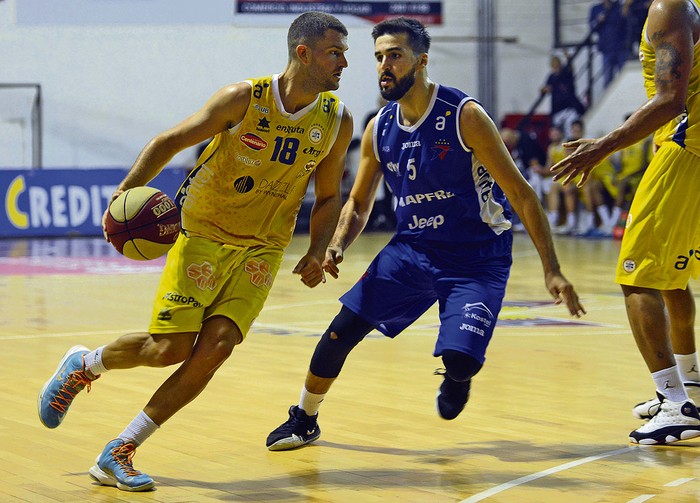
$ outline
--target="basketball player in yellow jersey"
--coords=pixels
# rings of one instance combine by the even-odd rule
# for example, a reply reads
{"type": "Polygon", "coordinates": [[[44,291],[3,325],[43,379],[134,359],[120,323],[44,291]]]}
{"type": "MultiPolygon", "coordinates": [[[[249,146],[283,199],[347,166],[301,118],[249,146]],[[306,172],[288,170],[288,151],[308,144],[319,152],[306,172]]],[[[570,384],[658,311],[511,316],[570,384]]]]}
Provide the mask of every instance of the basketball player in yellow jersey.
{"type": "Polygon", "coordinates": [[[71,347],[41,391],[38,402],[40,420],[50,429],[59,426],[76,394],[108,370],[142,366],[161,367],[182,363],[154,394],[146,406],[122,432],[104,448],[89,473],[95,481],[129,491],[143,491],[154,487],[154,479],[132,467],[133,451],[172,416],[203,390],[215,372],[243,339],[263,306],[294,229],[295,220],[311,175],[315,174],[315,201],[311,215],[309,249],[293,270],[309,288],[325,280],[322,266],[326,249],[337,223],[341,207],[340,184],[353,127],[351,114],[331,91],[338,89],[342,70],[346,68],[347,30],[337,18],[321,12],[306,12],[297,18],[288,30],[288,64],[282,73],[227,86],[215,93],[201,109],[175,127],[156,136],[144,148],[114,196],[127,189],[148,184],[177,152],[214,137],[177,197],[182,205],[183,232],[168,256],[156,298],[149,332],[129,334],[91,352],[83,346],[71,347]]]}
{"type": "Polygon", "coordinates": [[[694,337],[695,303],[688,284],[691,277],[696,278],[700,269],[700,206],[696,198],[700,192],[700,5],[697,0],[655,0],[650,7],[640,46],[640,55],[648,100],[618,128],[600,138],[573,142],[569,146],[576,149],[570,156],[552,167],[556,178],[569,184],[578,173],[584,173],[580,184],[585,183],[593,167],[610,154],[640,141],[654,133],[658,149],[642,179],[632,202],[618,262],[616,280],[622,287],[628,316],[635,339],[657,388],[657,398],[637,405],[632,412],[639,418],[650,419],[647,423],[630,433],[630,442],[644,444],[663,444],[700,436],[700,416],[696,408],[700,403],[700,377],[694,337]]]}

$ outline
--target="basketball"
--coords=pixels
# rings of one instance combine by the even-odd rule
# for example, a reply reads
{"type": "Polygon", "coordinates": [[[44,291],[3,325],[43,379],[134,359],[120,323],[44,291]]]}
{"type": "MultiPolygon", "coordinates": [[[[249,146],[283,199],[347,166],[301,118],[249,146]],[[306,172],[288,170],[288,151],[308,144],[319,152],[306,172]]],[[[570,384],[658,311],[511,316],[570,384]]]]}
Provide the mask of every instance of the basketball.
{"type": "Polygon", "coordinates": [[[141,186],[126,190],[111,203],[107,212],[105,222],[105,230],[109,241],[119,253],[133,260],[151,260],[166,254],[174,244],[180,232],[180,218],[179,211],[172,199],[154,187],[141,186]]]}

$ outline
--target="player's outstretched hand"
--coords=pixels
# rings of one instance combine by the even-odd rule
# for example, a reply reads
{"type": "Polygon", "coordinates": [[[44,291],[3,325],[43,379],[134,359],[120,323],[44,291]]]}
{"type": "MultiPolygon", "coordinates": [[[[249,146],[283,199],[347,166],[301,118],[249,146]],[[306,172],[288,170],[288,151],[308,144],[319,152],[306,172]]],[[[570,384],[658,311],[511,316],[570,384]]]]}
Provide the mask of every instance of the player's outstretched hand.
{"type": "Polygon", "coordinates": [[[551,167],[550,171],[554,173],[553,180],[560,181],[564,185],[571,183],[579,174],[583,175],[576,185],[580,188],[585,184],[592,170],[607,157],[608,152],[602,149],[598,140],[592,139],[581,139],[564,143],[563,146],[567,151],[574,151],[562,160],[551,167]]]}
{"type": "Polygon", "coordinates": [[[342,262],[344,257],[343,252],[339,247],[328,246],[325,259],[323,263],[323,269],[331,275],[336,280],[339,276],[339,270],[338,265],[342,262]]]}
{"type": "Polygon", "coordinates": [[[320,261],[314,256],[306,253],[300,260],[292,272],[301,276],[301,282],[310,288],[316,287],[320,283],[326,283],[325,275],[320,261]]]}
{"type": "Polygon", "coordinates": [[[548,274],[545,278],[546,287],[555,300],[555,304],[560,304],[564,302],[572,315],[578,318],[587,313],[580,302],[577,294],[572,284],[560,274],[548,274]]]}

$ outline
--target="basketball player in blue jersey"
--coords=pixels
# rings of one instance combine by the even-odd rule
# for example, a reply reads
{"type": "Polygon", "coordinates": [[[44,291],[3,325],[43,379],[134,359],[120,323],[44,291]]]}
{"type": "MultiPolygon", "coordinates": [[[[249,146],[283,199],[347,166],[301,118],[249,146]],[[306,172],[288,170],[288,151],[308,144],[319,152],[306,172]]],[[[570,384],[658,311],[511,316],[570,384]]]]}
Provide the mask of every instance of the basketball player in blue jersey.
{"type": "Polygon", "coordinates": [[[327,272],[337,279],[344,252],[363,230],[372,208],[374,197],[383,175],[396,198],[397,229],[394,236],[375,258],[357,284],[340,299],[343,306],[316,346],[298,406],[291,406],[288,420],[270,434],[266,445],[271,451],[292,449],[316,440],[321,435],[317,420],[319,406],[351,351],[373,328],[393,339],[435,303],[439,302],[440,324],[434,355],[442,357],[445,370],[437,398],[437,408],[441,418],[455,419],[468,401],[471,380],[481,369],[502,303],[512,261],[511,211],[507,199],[521,218],[538,251],[542,263],[546,288],[558,303],[565,302],[570,313],[578,317],[585,312],[572,285],[561,274],[546,217],[535,193],[516,168],[492,120],[477,102],[459,90],[440,85],[428,79],[427,68],[430,37],[424,26],[414,19],[400,18],[383,21],[374,27],[375,54],[381,94],[389,102],[367,126],[362,139],[360,168],[323,263],[327,272]]]}
{"type": "Polygon", "coordinates": [[[700,273],[700,206],[697,200],[700,189],[700,0],[655,0],[650,7],[640,43],[640,59],[648,100],[620,126],[606,135],[596,139],[585,139],[565,144],[566,148],[576,149],[571,155],[553,166],[554,178],[566,184],[582,173],[580,185],[585,183],[594,167],[612,153],[641,141],[653,133],[657,150],[642,178],[631,204],[616,269],[616,282],[621,285],[631,330],[656,387],[658,397],[636,405],[633,410],[634,416],[650,421],[630,433],[629,441],[641,444],[667,444],[700,436],[700,416],[695,406],[700,406],[700,377],[694,330],[696,306],[688,281],[700,273]]]}
{"type": "Polygon", "coordinates": [[[38,405],[40,421],[49,428],[59,427],[76,395],[107,371],[145,366],[154,367],[179,366],[155,392],[147,404],[116,438],[107,443],[88,474],[97,482],[128,491],[145,491],[155,486],[152,477],[133,468],[134,451],[164,423],[203,391],[212,377],[246,335],[265,302],[293,232],[296,216],[313,173],[315,201],[310,222],[309,248],[293,270],[308,288],[324,282],[323,261],[341,210],[340,183],[353,128],[352,116],[332,91],[338,89],[342,72],[347,66],[347,29],[336,17],[320,12],[306,12],[293,21],[287,34],[288,66],[279,74],[239,82],[218,90],[200,110],[147,143],[116,193],[149,183],[176,153],[213,137],[190,177],[182,208],[182,232],[168,255],[154,303],[148,332],[130,333],[92,351],[80,345],[69,349],[39,394],[38,405]],[[272,189],[270,179],[285,190],[272,189]]]}

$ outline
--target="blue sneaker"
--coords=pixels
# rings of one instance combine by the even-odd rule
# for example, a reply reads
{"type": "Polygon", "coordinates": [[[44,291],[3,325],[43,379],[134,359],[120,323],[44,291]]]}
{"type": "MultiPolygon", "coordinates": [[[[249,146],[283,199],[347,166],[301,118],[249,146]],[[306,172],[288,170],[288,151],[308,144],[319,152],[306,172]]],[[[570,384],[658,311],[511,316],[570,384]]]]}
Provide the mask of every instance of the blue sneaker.
{"type": "Polygon", "coordinates": [[[136,447],[133,441],[127,441],[117,438],[106,445],[103,451],[97,458],[94,466],[90,468],[89,475],[92,479],[103,485],[111,486],[126,491],[147,491],[154,487],[155,483],[152,478],[134,468],[132,462],[136,447]]]}
{"type": "Polygon", "coordinates": [[[448,376],[445,369],[437,369],[434,374],[443,376],[443,381],[439,388],[436,399],[436,407],[439,414],[443,419],[450,420],[455,419],[463,410],[469,398],[470,392],[471,379],[464,382],[455,381],[448,376]]]}
{"type": "Polygon", "coordinates": [[[87,386],[89,392],[91,382],[99,377],[88,373],[84,369],[83,356],[90,351],[85,346],[74,346],[65,353],[55,372],[44,385],[38,397],[38,411],[41,422],[48,428],[55,428],[61,424],[75,396],[87,386]]]}
{"type": "Polygon", "coordinates": [[[293,449],[311,443],[319,438],[321,431],[317,423],[318,414],[309,417],[305,412],[297,406],[292,406],[289,410],[289,419],[284,423],[270,433],[266,441],[266,445],[270,451],[277,451],[293,449]]]}

